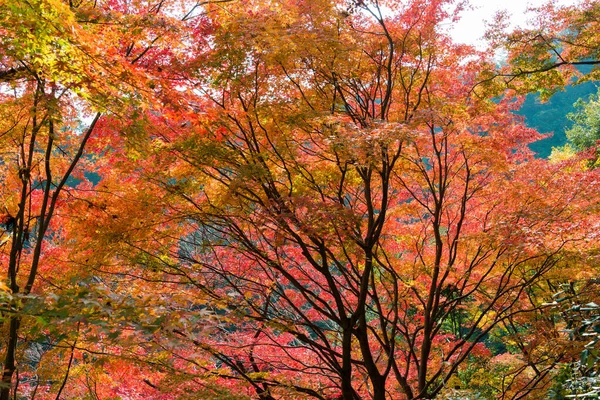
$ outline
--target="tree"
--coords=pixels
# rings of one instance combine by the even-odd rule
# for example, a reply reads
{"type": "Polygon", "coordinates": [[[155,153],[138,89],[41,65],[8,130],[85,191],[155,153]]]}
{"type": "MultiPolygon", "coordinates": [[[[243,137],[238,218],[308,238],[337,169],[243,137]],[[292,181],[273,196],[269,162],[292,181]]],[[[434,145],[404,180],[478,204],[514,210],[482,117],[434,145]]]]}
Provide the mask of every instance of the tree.
{"type": "Polygon", "coordinates": [[[40,366],[40,357],[30,356],[32,350],[69,348],[63,377],[57,378],[56,369],[51,375],[59,399],[69,375],[80,332],[81,319],[74,332],[64,326],[53,331],[48,328],[48,321],[60,321],[62,316],[51,305],[70,278],[83,275],[75,266],[64,262],[64,247],[76,233],[67,230],[69,216],[65,214],[67,200],[77,197],[77,184],[83,182],[83,190],[93,168],[93,158],[85,151],[91,139],[102,133],[97,129],[105,115],[118,116],[123,107],[138,107],[168,98],[174,89],[164,83],[173,77],[162,70],[164,65],[169,64],[183,47],[172,42],[176,28],[185,23],[190,32],[200,33],[201,20],[193,7],[180,21],[173,17],[179,6],[173,2],[163,1],[153,5],[142,2],[80,2],[4,0],[0,4],[0,97],[2,102],[1,187],[3,220],[1,254],[7,273],[3,310],[5,329],[3,372],[0,399],[16,398],[19,382],[33,383],[32,398],[43,383],[27,377],[28,365],[40,366]],[[36,342],[42,336],[44,345],[36,342]],[[19,368],[26,375],[19,377],[19,368]]]}
{"type": "Polygon", "coordinates": [[[515,343],[517,368],[505,373],[497,391],[506,398],[522,398],[548,386],[551,372],[565,356],[560,347],[549,351],[542,340],[528,344],[536,328],[544,325],[548,336],[556,335],[556,325],[544,312],[543,299],[551,283],[580,272],[568,260],[592,247],[597,186],[594,171],[582,171],[573,161],[551,165],[534,160],[526,145],[539,137],[511,114],[515,106],[508,98],[497,103],[472,93],[483,63],[469,48],[453,45],[439,25],[452,17],[449,3],[413,1],[404,5],[388,4],[394,15],[385,16],[379,3],[356,2],[348,9],[341,2],[255,2],[242,9],[235,4],[219,4],[206,7],[216,26],[207,46],[195,55],[196,72],[184,84],[195,110],[180,119],[162,118],[149,111],[138,120],[152,142],[113,144],[115,156],[131,145],[133,153],[147,155],[136,160],[135,174],[165,198],[156,241],[123,240],[110,249],[116,264],[135,266],[135,273],[146,280],[182,290],[186,297],[172,296],[173,319],[159,321],[161,330],[145,336],[180,360],[177,368],[187,376],[231,386],[241,393],[260,398],[432,398],[444,391],[452,378],[472,366],[484,366],[491,353],[484,343],[494,331],[508,332],[515,343]],[[192,301],[194,293],[213,300],[207,306],[192,301]]]}
{"type": "Polygon", "coordinates": [[[595,261],[599,171],[585,169],[577,159],[550,164],[533,158],[526,145],[540,136],[511,113],[519,103],[509,96],[492,102],[498,88],[476,86],[490,61],[469,47],[453,44],[442,28],[463,7],[448,1],[266,1],[197,3],[159,2],[6,2],[0,13],[2,131],[8,140],[2,143],[2,253],[10,276],[0,292],[8,333],[1,399],[18,396],[50,398],[211,398],[424,399],[449,394],[452,386],[486,388],[486,395],[514,399],[543,395],[559,362],[572,360],[572,350],[559,340],[560,325],[545,298],[567,279],[583,279],[595,261]]]}
{"type": "MultiPolygon", "coordinates": [[[[507,62],[500,71],[488,73],[484,83],[500,83],[524,92],[539,91],[545,100],[556,91],[569,84],[593,81],[597,78],[599,65],[597,15],[600,10],[598,3],[593,1],[583,1],[576,5],[559,7],[551,3],[535,10],[535,26],[530,29],[518,29],[508,34],[501,29],[501,20],[488,36],[493,40],[495,50],[502,49],[508,52],[507,62]]],[[[593,377],[597,368],[597,341],[592,331],[596,323],[595,304],[592,300],[586,305],[577,303],[578,299],[594,299],[594,281],[597,276],[597,270],[578,260],[588,271],[578,279],[572,279],[559,286],[563,288],[557,296],[560,301],[571,301],[562,306],[562,313],[571,341],[571,358],[567,357],[550,395],[555,398],[596,396],[595,390],[589,390],[595,385],[593,377]],[[584,335],[594,339],[585,343],[579,341],[584,335]]],[[[597,124],[596,96],[591,95],[588,104],[582,98],[574,105],[580,109],[568,115],[574,124],[566,133],[569,143],[553,150],[550,159],[554,162],[574,161],[593,168],[597,162],[596,136],[597,124]]]]}
{"type": "Polygon", "coordinates": [[[567,6],[559,6],[551,2],[533,10],[531,22],[527,28],[520,28],[506,33],[506,16],[500,15],[486,36],[491,44],[490,51],[507,53],[505,66],[499,71],[487,71],[484,81],[492,80],[500,84],[519,89],[526,93],[532,91],[539,91],[543,98],[547,98],[557,90],[576,81],[580,83],[597,79],[600,62],[597,19],[600,9],[597,2],[592,0],[584,0],[575,5],[567,6]]]}
{"type": "Polygon", "coordinates": [[[574,145],[576,149],[583,151],[596,146],[596,142],[600,139],[600,120],[598,99],[598,95],[591,95],[586,103],[582,99],[575,103],[576,111],[568,115],[569,119],[573,121],[573,125],[566,133],[570,143],[574,145]]]}

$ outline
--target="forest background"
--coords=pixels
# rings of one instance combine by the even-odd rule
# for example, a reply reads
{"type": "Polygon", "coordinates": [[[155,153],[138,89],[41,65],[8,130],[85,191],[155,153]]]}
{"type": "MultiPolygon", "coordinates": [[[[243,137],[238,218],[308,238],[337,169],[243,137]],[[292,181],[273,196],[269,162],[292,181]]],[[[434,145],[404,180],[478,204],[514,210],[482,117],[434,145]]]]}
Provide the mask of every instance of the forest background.
{"type": "Polygon", "coordinates": [[[0,0],[0,258],[4,276],[0,289],[2,372],[0,400],[19,399],[455,399],[537,399],[598,398],[600,312],[598,280],[600,189],[597,142],[600,137],[600,114],[595,86],[600,62],[600,3],[588,0],[569,7],[550,3],[533,10],[530,26],[512,29],[501,14],[491,23],[485,50],[454,42],[448,31],[469,3],[450,0],[219,0],[200,2],[181,0],[0,0]]]}

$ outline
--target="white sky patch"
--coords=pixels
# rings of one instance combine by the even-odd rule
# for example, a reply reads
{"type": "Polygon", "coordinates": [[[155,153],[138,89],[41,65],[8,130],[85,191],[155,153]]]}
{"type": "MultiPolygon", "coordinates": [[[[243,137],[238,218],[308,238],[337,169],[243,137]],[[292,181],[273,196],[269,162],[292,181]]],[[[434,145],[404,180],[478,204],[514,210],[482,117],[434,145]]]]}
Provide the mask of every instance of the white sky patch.
{"type": "MultiPolygon", "coordinates": [[[[509,12],[511,22],[513,27],[526,27],[528,16],[525,11],[529,7],[537,7],[549,2],[546,0],[504,0],[500,1],[488,0],[471,0],[474,9],[464,11],[461,15],[462,19],[450,29],[450,33],[456,42],[474,45],[481,49],[484,48],[483,36],[486,28],[485,21],[492,21],[494,16],[497,11],[506,10],[509,12]]],[[[556,0],[557,5],[570,5],[577,4],[578,0],[556,0]]]]}

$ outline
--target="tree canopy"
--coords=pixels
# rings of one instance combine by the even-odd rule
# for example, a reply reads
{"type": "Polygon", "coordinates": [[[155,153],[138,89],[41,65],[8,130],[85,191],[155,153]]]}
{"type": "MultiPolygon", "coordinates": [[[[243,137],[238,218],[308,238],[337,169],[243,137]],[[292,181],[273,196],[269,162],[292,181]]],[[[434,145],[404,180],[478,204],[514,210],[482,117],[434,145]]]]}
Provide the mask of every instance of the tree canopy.
{"type": "MultiPolygon", "coordinates": [[[[184,1],[120,1],[0,0],[0,199],[0,256],[6,275],[0,289],[3,371],[0,399],[325,399],[542,398],[548,393],[565,395],[574,363],[583,375],[596,370],[597,345],[581,342],[597,325],[558,303],[568,300],[595,304],[599,241],[600,171],[590,167],[595,140],[580,146],[576,134],[569,133],[580,152],[548,160],[536,158],[528,145],[544,137],[515,114],[528,91],[552,92],[572,81],[595,79],[595,69],[581,77],[573,66],[596,63],[595,3],[538,9],[539,27],[505,34],[497,27],[490,32],[491,45],[508,49],[507,65],[498,68],[489,53],[453,42],[446,29],[466,5],[449,0],[373,1],[312,0],[184,1]],[[569,296],[552,296],[567,286],[569,296]]],[[[581,108],[593,113],[594,102],[581,108]]]]}

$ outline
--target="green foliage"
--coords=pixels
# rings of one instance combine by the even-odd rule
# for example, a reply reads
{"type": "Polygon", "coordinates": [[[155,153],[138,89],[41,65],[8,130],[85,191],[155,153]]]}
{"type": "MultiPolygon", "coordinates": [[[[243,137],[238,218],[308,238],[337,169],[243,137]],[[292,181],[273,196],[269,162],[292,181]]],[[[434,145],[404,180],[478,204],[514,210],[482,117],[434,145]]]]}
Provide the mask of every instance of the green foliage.
{"type": "Polygon", "coordinates": [[[565,132],[568,139],[577,149],[582,150],[588,149],[596,144],[597,140],[600,140],[600,102],[599,93],[590,95],[588,102],[581,99],[574,104],[576,112],[569,113],[567,117],[573,122],[573,126],[565,132]]]}
{"type": "Polygon", "coordinates": [[[564,133],[570,131],[569,127],[575,121],[569,116],[571,112],[576,111],[577,107],[573,103],[581,103],[586,98],[595,92],[596,87],[593,83],[587,82],[579,85],[567,86],[564,91],[556,93],[544,102],[538,94],[529,94],[526,98],[521,108],[517,113],[525,118],[526,124],[542,133],[552,135],[547,138],[534,143],[530,147],[541,158],[546,158],[551,154],[552,148],[564,146],[567,142],[567,137],[564,133]]]}

